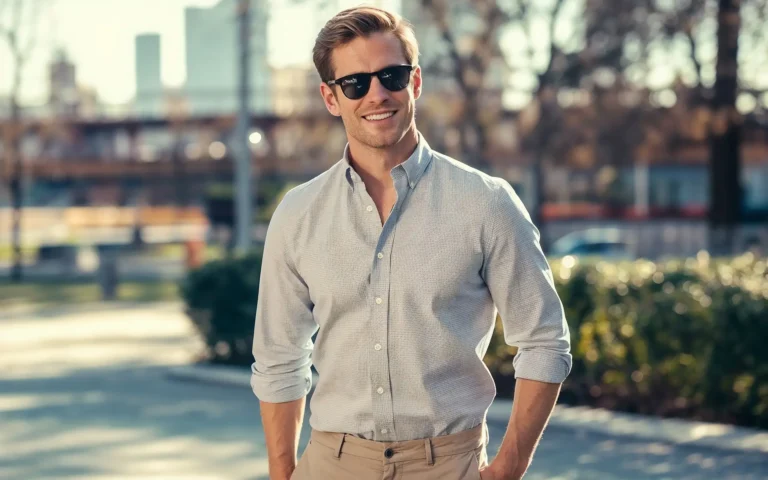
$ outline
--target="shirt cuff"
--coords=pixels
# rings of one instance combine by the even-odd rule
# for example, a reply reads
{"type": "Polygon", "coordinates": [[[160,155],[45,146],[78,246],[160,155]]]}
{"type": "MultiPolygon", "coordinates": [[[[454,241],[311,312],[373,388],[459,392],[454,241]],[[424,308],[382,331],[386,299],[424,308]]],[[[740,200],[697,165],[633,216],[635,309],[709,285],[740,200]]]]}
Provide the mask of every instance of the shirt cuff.
{"type": "Polygon", "coordinates": [[[277,375],[265,374],[256,370],[255,365],[252,365],[252,372],[250,384],[253,391],[257,398],[262,401],[272,403],[282,403],[297,400],[307,395],[311,389],[312,385],[312,376],[310,368],[287,375],[277,375]]]}
{"type": "Polygon", "coordinates": [[[563,353],[542,349],[527,349],[523,350],[518,350],[513,359],[513,364],[515,371],[515,378],[522,378],[541,382],[559,384],[565,380],[570,372],[572,363],[572,358],[570,353],[563,353]]]}

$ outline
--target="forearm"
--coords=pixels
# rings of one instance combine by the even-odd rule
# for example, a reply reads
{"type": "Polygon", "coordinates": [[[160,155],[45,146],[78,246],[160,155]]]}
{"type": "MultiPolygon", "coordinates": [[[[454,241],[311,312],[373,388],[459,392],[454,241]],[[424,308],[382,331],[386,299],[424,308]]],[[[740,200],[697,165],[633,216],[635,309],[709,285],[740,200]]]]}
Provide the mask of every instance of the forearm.
{"type": "Polygon", "coordinates": [[[299,440],[305,408],[306,396],[290,402],[278,403],[260,402],[260,409],[266,441],[269,465],[269,478],[275,480],[288,480],[296,466],[299,440]]]}
{"type": "Polygon", "coordinates": [[[494,462],[499,471],[504,472],[504,478],[516,480],[522,478],[531,462],[534,452],[553,410],[560,391],[561,384],[546,383],[525,379],[517,379],[516,384],[512,412],[506,433],[494,462]]]}

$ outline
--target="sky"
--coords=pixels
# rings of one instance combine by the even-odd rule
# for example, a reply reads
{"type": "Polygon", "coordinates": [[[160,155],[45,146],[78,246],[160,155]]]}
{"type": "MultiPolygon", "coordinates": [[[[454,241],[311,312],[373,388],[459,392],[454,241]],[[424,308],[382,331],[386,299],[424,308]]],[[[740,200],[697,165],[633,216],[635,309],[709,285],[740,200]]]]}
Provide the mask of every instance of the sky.
{"type": "MultiPolygon", "coordinates": [[[[77,83],[96,89],[102,101],[114,104],[128,103],[135,93],[134,39],[137,34],[153,32],[161,34],[162,79],[167,86],[182,86],[186,75],[184,61],[184,8],[193,6],[210,7],[220,0],[37,0],[45,3],[44,13],[40,16],[36,47],[24,72],[22,99],[27,104],[43,103],[48,92],[48,62],[58,48],[63,48],[77,66],[77,83]]],[[[297,6],[290,0],[270,0],[269,49],[269,60],[275,67],[311,63],[311,52],[317,28],[336,10],[362,3],[362,0],[326,0],[330,8],[324,12],[318,11],[316,0],[304,0],[304,4],[297,6]],[[279,37],[290,31],[290,42],[279,37]]],[[[11,84],[9,52],[4,42],[0,42],[0,97],[7,95],[11,84]]],[[[399,9],[399,0],[379,0],[384,7],[399,9]]]]}

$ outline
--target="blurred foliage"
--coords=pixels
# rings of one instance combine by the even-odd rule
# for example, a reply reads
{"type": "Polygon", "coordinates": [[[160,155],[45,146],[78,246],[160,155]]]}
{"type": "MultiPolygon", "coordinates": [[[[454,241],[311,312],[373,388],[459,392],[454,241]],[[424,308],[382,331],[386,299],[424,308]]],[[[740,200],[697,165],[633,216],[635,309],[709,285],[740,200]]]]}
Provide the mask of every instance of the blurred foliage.
{"type": "Polygon", "coordinates": [[[198,331],[205,340],[210,360],[217,363],[238,364],[249,365],[252,361],[251,350],[253,339],[254,322],[257,302],[262,258],[260,250],[241,257],[232,257],[212,261],[190,272],[181,285],[181,294],[187,308],[187,313],[198,331]]]}
{"type": "MultiPolygon", "coordinates": [[[[22,255],[22,259],[27,262],[31,262],[35,260],[37,255],[38,250],[39,246],[26,245],[21,247],[22,255]]],[[[5,245],[0,245],[0,262],[6,262],[10,261],[13,257],[13,249],[11,245],[3,244],[5,245]]]]}
{"type": "MultiPolygon", "coordinates": [[[[657,264],[647,261],[616,264],[603,262],[567,267],[561,262],[553,263],[553,269],[571,331],[573,369],[563,388],[562,400],[567,403],[583,404],[646,414],[687,417],[768,428],[768,350],[765,343],[768,338],[768,259],[757,260],[750,254],[730,260],[713,261],[703,252],[698,258],[657,264]]],[[[497,380],[500,394],[509,394],[513,388],[512,359],[516,350],[504,344],[501,325],[497,318],[497,330],[485,360],[497,380]]]]}
{"type": "MultiPolygon", "coordinates": [[[[562,402],[649,414],[686,417],[768,428],[768,321],[768,259],[756,259],[750,254],[731,259],[714,261],[703,252],[696,258],[656,263],[644,260],[621,263],[601,262],[582,264],[566,261],[553,261],[553,271],[571,331],[573,368],[563,387],[562,402]]],[[[247,365],[252,362],[251,348],[260,274],[261,256],[256,252],[243,258],[214,261],[191,273],[181,288],[190,317],[206,340],[211,361],[247,365]]],[[[502,327],[499,318],[485,361],[495,378],[499,396],[511,395],[514,386],[512,361],[517,349],[504,344],[502,327]]]]}
{"type": "MultiPolygon", "coordinates": [[[[265,223],[269,221],[274,210],[284,194],[298,183],[278,177],[261,178],[257,186],[256,213],[254,220],[257,223],[265,223]]],[[[235,207],[234,203],[235,191],[231,183],[211,184],[206,190],[206,207],[207,213],[212,223],[216,224],[232,226],[234,221],[235,207]]]]}
{"type": "Polygon", "coordinates": [[[289,182],[284,185],[280,191],[275,193],[271,198],[271,202],[267,205],[260,211],[260,215],[263,217],[265,222],[269,221],[277,207],[283,199],[286,194],[292,189],[300,184],[297,182],[289,182]]]}

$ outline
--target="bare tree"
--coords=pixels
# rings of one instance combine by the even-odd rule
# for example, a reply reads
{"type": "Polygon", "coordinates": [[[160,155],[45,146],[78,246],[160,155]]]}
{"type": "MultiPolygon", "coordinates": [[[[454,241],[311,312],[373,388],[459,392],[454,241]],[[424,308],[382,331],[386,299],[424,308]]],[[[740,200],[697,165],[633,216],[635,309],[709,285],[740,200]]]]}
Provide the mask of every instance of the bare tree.
{"type": "Polygon", "coordinates": [[[768,0],[687,0],[672,2],[655,2],[653,12],[657,25],[661,26],[657,35],[658,43],[672,52],[682,39],[688,46],[688,63],[683,65],[678,73],[685,81],[687,92],[684,99],[689,114],[679,119],[684,128],[705,132],[709,147],[710,206],[709,210],[710,248],[715,254],[729,254],[735,249],[736,229],[741,221],[743,194],[741,183],[741,150],[743,115],[737,107],[737,99],[742,96],[756,105],[760,92],[759,70],[768,59],[768,0]],[[690,125],[697,122],[704,125],[690,125]]]}
{"type": "MultiPolygon", "coordinates": [[[[420,0],[423,10],[428,12],[443,44],[432,64],[424,65],[425,71],[453,77],[466,105],[453,117],[455,128],[462,132],[458,150],[481,165],[487,166],[485,135],[499,120],[498,112],[479,101],[487,90],[488,67],[495,61],[504,61],[517,80],[508,86],[531,98],[517,121],[522,151],[529,155],[537,194],[532,213],[538,223],[541,219],[539,207],[544,201],[543,169],[577,159],[581,165],[625,164],[669,154],[671,146],[686,132],[703,131],[710,142],[711,198],[711,221],[719,225],[734,225],[741,207],[739,180],[739,129],[742,119],[735,106],[738,93],[757,90],[757,66],[766,62],[767,0],[616,0],[609,2],[594,0],[479,0],[471,2],[451,2],[447,0],[420,0]],[[663,68],[671,79],[666,86],[655,84],[649,72],[663,68]],[[672,99],[673,109],[654,100],[661,91],[672,99]],[[499,46],[502,36],[511,34],[505,40],[516,48],[502,52],[499,46]],[[481,28],[473,30],[463,27],[474,18],[481,28]],[[582,121],[575,121],[570,110],[576,110],[582,121]],[[749,55],[738,55],[745,45],[749,47],[749,55]]],[[[726,229],[725,237],[733,238],[732,230],[726,229]]]]}
{"type": "Polygon", "coordinates": [[[759,69],[768,59],[768,34],[768,0],[688,0],[673,2],[656,2],[654,6],[655,24],[661,27],[656,37],[663,47],[672,51],[682,39],[688,46],[688,64],[682,65],[687,91],[685,99],[689,114],[679,119],[686,128],[705,132],[709,145],[710,206],[709,210],[710,248],[715,254],[730,254],[735,247],[736,229],[741,221],[743,190],[741,183],[741,147],[743,116],[737,108],[737,100],[741,94],[756,104],[756,99],[760,94],[759,69]],[[690,123],[704,123],[703,128],[690,123]]]}
{"type": "MultiPolygon", "coordinates": [[[[589,10],[594,2],[581,2],[570,0],[481,0],[459,4],[445,0],[422,0],[421,5],[430,15],[443,43],[442,55],[424,68],[429,72],[452,76],[464,101],[463,107],[455,118],[457,129],[462,132],[459,150],[481,166],[488,166],[486,134],[498,123],[501,112],[501,95],[496,95],[496,105],[481,100],[488,95],[488,76],[494,63],[508,69],[518,80],[502,86],[528,98],[528,105],[519,117],[518,125],[522,150],[531,155],[536,200],[532,213],[535,223],[541,223],[540,206],[543,202],[544,188],[541,172],[546,164],[565,163],[576,147],[599,137],[598,133],[585,131],[585,122],[573,123],[566,117],[561,92],[590,92],[594,83],[591,76],[601,70],[614,77],[621,76],[624,38],[636,25],[631,15],[638,2],[619,0],[610,3],[612,16],[599,18],[589,10]],[[457,35],[457,27],[473,16],[480,28],[457,35]],[[513,51],[501,49],[501,39],[505,34],[508,44],[514,44],[513,51]]],[[[593,146],[577,150],[582,153],[598,151],[593,146]]]]}
{"type": "Polygon", "coordinates": [[[730,254],[735,250],[735,230],[741,222],[743,192],[740,181],[741,161],[741,143],[742,125],[741,116],[736,108],[739,78],[738,55],[739,37],[741,29],[740,0],[718,0],[717,31],[718,52],[716,64],[716,74],[711,107],[712,114],[709,131],[710,153],[710,174],[709,247],[715,255],[730,254]]]}
{"type": "Polygon", "coordinates": [[[8,179],[12,210],[12,229],[13,263],[11,279],[18,282],[22,280],[21,224],[23,195],[23,160],[20,145],[24,130],[20,101],[20,94],[24,70],[33,52],[37,35],[37,28],[41,5],[41,0],[0,0],[0,36],[5,42],[11,55],[13,78],[9,97],[10,107],[10,117],[5,126],[3,138],[5,145],[3,172],[8,179]]]}

